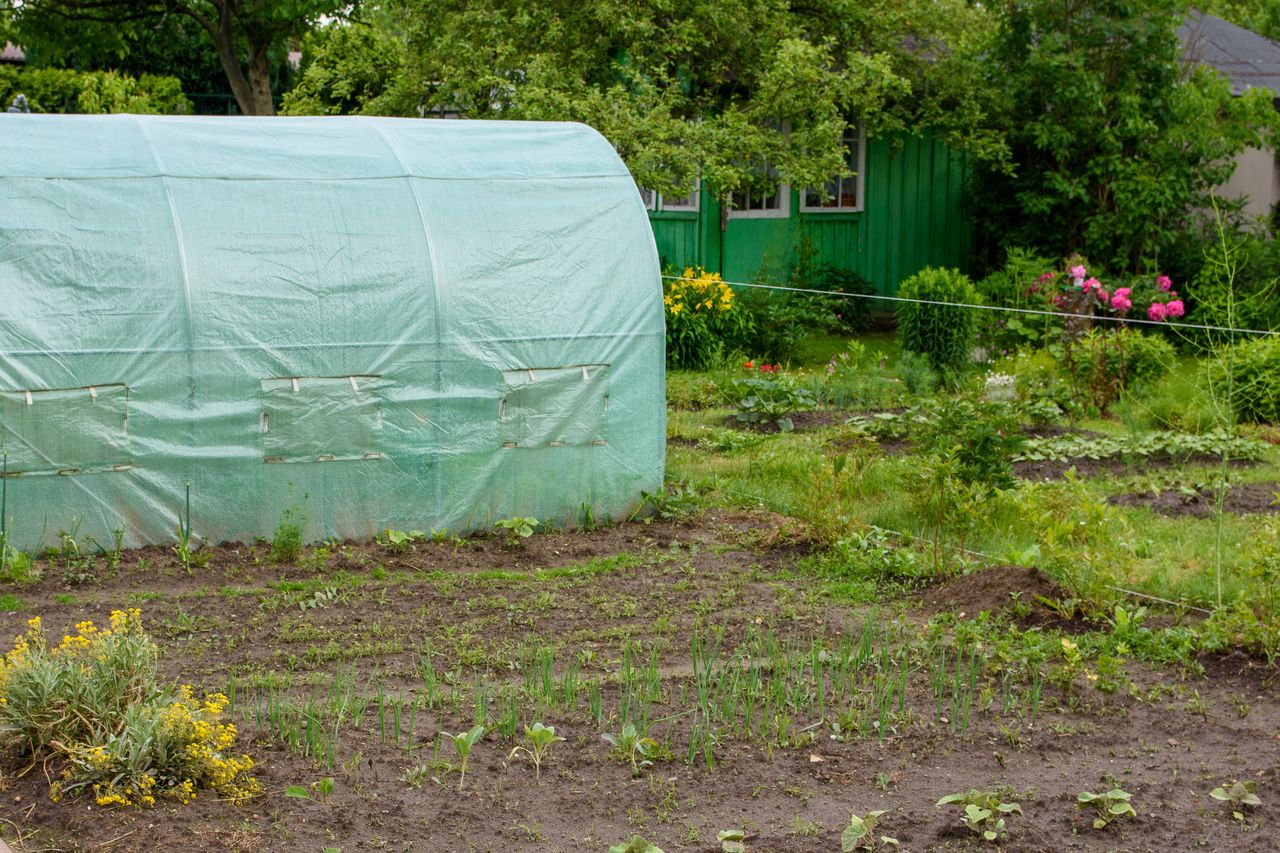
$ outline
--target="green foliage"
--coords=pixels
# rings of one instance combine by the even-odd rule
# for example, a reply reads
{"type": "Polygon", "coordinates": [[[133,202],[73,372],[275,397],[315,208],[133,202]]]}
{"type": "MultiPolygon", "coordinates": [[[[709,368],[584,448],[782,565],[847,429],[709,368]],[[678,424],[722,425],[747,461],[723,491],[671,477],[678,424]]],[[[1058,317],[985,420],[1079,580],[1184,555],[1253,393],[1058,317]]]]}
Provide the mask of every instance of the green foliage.
{"type": "Polygon", "coordinates": [[[111,71],[82,72],[48,68],[20,68],[0,64],[0,108],[7,108],[17,94],[25,94],[33,113],[103,113],[186,114],[192,112],[192,105],[183,93],[178,79],[147,74],[134,78],[111,71]]]}
{"type": "Polygon", "coordinates": [[[1169,371],[1175,362],[1174,348],[1161,336],[1127,329],[1094,329],[1082,335],[1065,348],[1064,368],[1070,378],[1075,403],[1101,411],[1120,398],[1122,393],[1158,379],[1169,371]]]}
{"type": "Polygon", "coordinates": [[[459,790],[462,790],[464,784],[466,768],[470,753],[474,745],[483,735],[486,728],[482,725],[476,725],[466,732],[455,734],[442,731],[440,734],[453,745],[459,761],[459,790]]]}
{"type": "Polygon", "coordinates": [[[662,849],[646,840],[640,836],[634,834],[626,841],[609,846],[609,853],[665,853],[662,849]]]}
{"type": "Polygon", "coordinates": [[[825,374],[810,387],[816,398],[825,404],[841,408],[876,409],[890,408],[906,404],[912,396],[931,389],[936,381],[933,371],[924,360],[915,354],[907,353],[892,363],[889,357],[880,352],[870,353],[862,342],[851,340],[844,351],[832,356],[825,369],[825,374]]]}
{"type": "Polygon", "coordinates": [[[653,0],[623,4],[594,0],[540,0],[522,5],[517,15],[502,0],[406,0],[401,17],[407,43],[405,67],[377,106],[379,111],[403,115],[451,111],[467,117],[584,121],[609,139],[641,184],[664,193],[683,194],[698,175],[721,196],[762,181],[758,164],[767,161],[793,186],[819,186],[843,168],[842,132],[849,117],[859,118],[869,133],[879,134],[906,127],[936,127],[951,144],[991,157],[1000,153],[996,135],[975,120],[985,113],[986,92],[977,83],[980,40],[988,13],[959,0],[917,0],[803,7],[786,4],[745,4],[727,14],[719,2],[692,0],[674,5],[653,0]],[[776,131],[785,122],[790,133],[776,131]]]}
{"type": "Polygon", "coordinates": [[[1131,803],[1132,795],[1118,788],[1113,788],[1103,793],[1082,792],[1078,795],[1077,802],[1079,809],[1092,808],[1095,812],[1093,823],[1094,829],[1104,829],[1110,824],[1125,818],[1137,817],[1137,814],[1131,803]]]}
{"type": "Polygon", "coordinates": [[[722,853],[745,853],[746,849],[744,842],[745,836],[744,830],[737,829],[718,830],[716,838],[720,842],[722,853]]]}
{"type": "Polygon", "coordinates": [[[1056,258],[1082,251],[1113,271],[1141,271],[1144,261],[1174,253],[1182,242],[1197,239],[1187,226],[1197,210],[1208,209],[1210,191],[1229,176],[1233,156],[1248,145],[1260,145],[1277,120],[1268,93],[1257,88],[1233,98],[1227,80],[1210,68],[1183,69],[1177,32],[1187,7],[1179,0],[1139,0],[1125,3],[1093,0],[1064,7],[1058,0],[1028,0],[998,6],[999,33],[989,55],[987,83],[998,105],[995,123],[1006,131],[1013,169],[981,169],[974,209],[980,212],[979,231],[989,244],[1030,248],[1056,258]]]}
{"type": "MultiPolygon", "coordinates": [[[[925,356],[931,365],[946,381],[954,382],[969,362],[974,340],[975,320],[972,309],[938,305],[929,305],[906,302],[898,306],[899,334],[903,349],[925,356]]],[[[972,304],[978,302],[978,296],[967,276],[953,270],[927,268],[901,282],[899,296],[910,299],[930,300],[939,302],[972,304]]]]}
{"type": "MultiPolygon", "coordinates": [[[[409,531],[403,531],[387,528],[374,540],[380,545],[402,553],[408,550],[412,543],[425,540],[429,534],[419,530],[409,531]]],[[[446,531],[444,537],[448,536],[446,531]]]]}
{"type": "Polygon", "coordinates": [[[325,777],[314,782],[309,786],[291,785],[286,787],[285,796],[293,798],[306,799],[316,799],[323,802],[328,799],[335,787],[335,779],[331,777],[325,777]]]}
{"type": "Polygon", "coordinates": [[[1256,792],[1257,784],[1255,780],[1235,781],[1215,788],[1210,792],[1210,796],[1217,800],[1230,803],[1233,810],[1233,817],[1238,821],[1244,821],[1244,808],[1255,808],[1260,807],[1262,803],[1256,792]]]}
{"type": "Polygon", "coordinates": [[[565,741],[565,738],[557,735],[554,726],[547,726],[540,722],[535,722],[532,727],[527,726],[523,729],[530,746],[517,746],[512,749],[509,755],[509,760],[522,752],[529,756],[535,766],[535,780],[540,782],[540,769],[547,752],[554,743],[565,741]]]}
{"type": "Polygon", "coordinates": [[[1153,458],[1183,459],[1194,456],[1205,457],[1220,457],[1225,454],[1231,459],[1258,460],[1271,448],[1266,442],[1217,430],[1201,434],[1193,434],[1165,431],[1119,437],[1072,434],[1029,439],[1015,457],[1016,461],[1064,461],[1076,458],[1084,458],[1096,460],[1117,457],[1138,459],[1153,458]]]}
{"type": "Polygon", "coordinates": [[[627,721],[618,734],[604,733],[601,737],[611,745],[615,756],[630,763],[633,777],[639,777],[642,769],[652,764],[648,757],[657,744],[653,739],[642,735],[633,723],[627,721]]]}
{"type": "Polygon", "coordinates": [[[514,516],[509,518],[500,519],[494,523],[495,529],[506,531],[506,544],[511,547],[521,545],[525,539],[533,535],[535,529],[540,522],[534,517],[526,517],[514,516]]]}
{"type": "Polygon", "coordinates": [[[811,391],[800,387],[791,376],[773,374],[779,377],[775,379],[767,379],[760,376],[732,379],[731,384],[732,391],[728,395],[737,407],[736,417],[740,422],[775,424],[781,432],[789,432],[794,428],[790,416],[794,412],[812,409],[817,404],[811,391]]]}
{"type": "Polygon", "coordinates": [[[404,60],[404,43],[387,29],[363,23],[334,23],[308,35],[304,42],[300,81],[285,95],[280,112],[287,115],[355,115],[365,112],[378,113],[380,97],[387,91],[404,60]]]}
{"type": "Polygon", "coordinates": [[[148,29],[166,29],[176,40],[198,35],[199,41],[187,40],[187,46],[201,45],[206,60],[209,54],[217,55],[227,89],[233,94],[242,114],[267,115],[274,113],[272,92],[279,68],[270,61],[273,49],[284,48],[286,53],[290,42],[308,32],[321,18],[348,18],[360,4],[329,0],[273,0],[269,3],[208,3],[204,0],[26,0],[16,8],[15,22],[20,38],[29,33],[37,43],[69,57],[81,52],[74,43],[87,40],[89,48],[83,52],[98,58],[109,50],[124,58],[141,41],[146,44],[148,29]],[[185,19],[182,25],[170,25],[170,17],[185,19]]]}
{"type": "Polygon", "coordinates": [[[940,398],[924,405],[919,434],[923,447],[952,462],[954,475],[961,483],[993,489],[1007,489],[1014,485],[1010,461],[1022,450],[1025,439],[1018,427],[1015,409],[1007,405],[979,400],[940,398]]]}
{"type": "Polygon", "coordinates": [[[970,831],[979,834],[988,842],[995,842],[1006,833],[1005,817],[1012,814],[1023,814],[1019,804],[1003,802],[1001,792],[972,789],[966,792],[949,795],[942,798],[937,802],[937,806],[954,805],[963,806],[962,821],[970,831]]]}
{"type": "Polygon", "coordinates": [[[1208,384],[1217,398],[1229,402],[1236,418],[1243,421],[1257,423],[1280,424],[1280,337],[1267,336],[1250,340],[1225,349],[1207,367],[1208,384]]]}
{"type": "MultiPolygon", "coordinates": [[[[270,554],[272,561],[278,563],[295,563],[301,555],[306,528],[308,521],[304,502],[286,509],[273,537],[270,554]]],[[[305,503],[306,496],[302,499],[305,503]]]]}
{"type": "MultiPolygon", "coordinates": [[[[877,846],[874,830],[877,823],[886,810],[875,810],[867,813],[862,817],[852,813],[849,826],[844,829],[841,838],[841,853],[850,853],[859,849],[874,851],[877,846]]],[[[879,843],[895,848],[899,848],[899,843],[895,838],[881,835],[879,839],[879,843]]]]}

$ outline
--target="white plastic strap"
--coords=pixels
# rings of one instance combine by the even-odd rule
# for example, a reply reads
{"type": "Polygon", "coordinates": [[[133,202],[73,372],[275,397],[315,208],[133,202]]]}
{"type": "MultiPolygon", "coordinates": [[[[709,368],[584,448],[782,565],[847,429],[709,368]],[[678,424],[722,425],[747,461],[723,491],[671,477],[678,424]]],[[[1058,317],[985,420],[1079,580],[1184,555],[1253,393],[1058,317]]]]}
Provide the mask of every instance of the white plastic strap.
{"type": "Polygon", "coordinates": [[[357,383],[355,376],[349,376],[349,381],[353,391],[354,392],[358,393],[360,389],[357,383]]]}
{"type": "Polygon", "coordinates": [[[529,382],[532,383],[536,381],[534,369],[530,368],[527,370],[529,378],[529,382]]]}
{"type": "Polygon", "coordinates": [[[32,394],[30,390],[24,391],[26,404],[29,407],[33,405],[33,398],[32,394]]]}
{"type": "Polygon", "coordinates": [[[264,433],[269,432],[269,420],[267,412],[263,411],[260,418],[260,431],[264,433]]]}
{"type": "Polygon", "coordinates": [[[295,394],[299,393],[300,388],[299,379],[295,377],[291,379],[292,387],[292,392],[295,394]]]}
{"type": "Polygon", "coordinates": [[[96,400],[98,396],[97,392],[95,387],[89,386],[88,390],[92,400],[96,400]]]}
{"type": "Polygon", "coordinates": [[[588,370],[586,365],[582,365],[581,369],[583,381],[585,383],[589,382],[589,375],[588,370]]]}

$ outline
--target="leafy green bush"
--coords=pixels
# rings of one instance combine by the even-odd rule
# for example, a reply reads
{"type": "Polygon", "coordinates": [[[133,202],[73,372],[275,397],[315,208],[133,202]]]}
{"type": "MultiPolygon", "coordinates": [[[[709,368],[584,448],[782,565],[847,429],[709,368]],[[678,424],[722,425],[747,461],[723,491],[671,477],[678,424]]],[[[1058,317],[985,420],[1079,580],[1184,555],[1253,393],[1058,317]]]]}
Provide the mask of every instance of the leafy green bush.
{"type": "Polygon", "coordinates": [[[1236,418],[1244,422],[1280,424],[1280,337],[1261,337],[1230,347],[1207,366],[1208,384],[1214,396],[1224,404],[1229,397],[1236,418]]]}
{"type": "MultiPolygon", "coordinates": [[[[975,331],[974,309],[906,302],[898,305],[899,332],[903,349],[925,356],[933,369],[947,381],[954,382],[969,362],[975,331]]],[[[900,297],[949,303],[976,303],[978,295],[968,277],[954,270],[927,268],[902,282],[899,291],[900,297]]]]}
{"type": "Polygon", "coordinates": [[[795,412],[814,408],[816,402],[811,391],[798,386],[793,378],[779,375],[775,380],[754,376],[731,379],[731,388],[725,391],[734,402],[738,410],[736,416],[739,421],[747,423],[773,423],[783,432],[791,431],[793,427],[790,415],[795,412]]]}
{"type": "Polygon", "coordinates": [[[197,700],[188,686],[169,687],[157,681],[158,648],[142,629],[140,610],[113,611],[108,629],[98,629],[89,620],[76,625],[76,634],[64,636],[60,645],[50,647],[38,615],[0,664],[0,729],[31,762],[61,761],[64,771],[51,788],[52,799],[92,789],[98,806],[151,806],[160,795],[185,803],[195,798],[197,790],[205,787],[235,802],[252,797],[260,788],[249,774],[254,762],[247,756],[233,757],[229,751],[235,745],[236,727],[220,721],[228,700],[221,693],[197,700]]]}
{"type": "Polygon", "coordinates": [[[1023,448],[1024,438],[1017,426],[1014,408],[999,403],[941,398],[925,406],[927,417],[920,434],[922,446],[955,463],[954,477],[964,484],[982,486],[989,489],[1006,489],[1014,485],[1010,460],[1023,448]]]}
{"type": "Polygon", "coordinates": [[[32,111],[38,113],[105,113],[190,114],[193,106],[182,91],[181,84],[175,77],[148,75],[144,74],[137,79],[110,71],[85,72],[47,68],[17,68],[0,65],[0,108],[7,107],[18,93],[25,94],[32,111]]]}
{"type": "Polygon", "coordinates": [[[1172,368],[1176,359],[1173,347],[1162,336],[1126,329],[1094,329],[1082,335],[1066,348],[1064,360],[1076,404],[1102,410],[1120,398],[1122,392],[1156,380],[1172,368]]]}

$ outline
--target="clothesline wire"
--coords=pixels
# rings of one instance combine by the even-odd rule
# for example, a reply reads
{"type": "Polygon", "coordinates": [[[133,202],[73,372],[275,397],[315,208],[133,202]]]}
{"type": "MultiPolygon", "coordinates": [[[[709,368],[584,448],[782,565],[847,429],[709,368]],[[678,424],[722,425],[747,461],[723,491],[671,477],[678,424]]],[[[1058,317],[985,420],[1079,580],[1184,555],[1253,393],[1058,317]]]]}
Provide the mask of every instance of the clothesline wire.
{"type": "MultiPolygon", "coordinates": [[[[1074,318],[1126,324],[1135,324],[1246,335],[1274,336],[1280,333],[1276,330],[1239,329],[1221,326],[1114,316],[1058,312],[1049,310],[973,304],[874,294],[853,293],[747,282],[723,281],[730,286],[848,298],[853,298],[928,305],[1061,318],[1074,318]]],[[[688,280],[689,277],[663,274],[662,278],[672,280],[688,280]]]]}

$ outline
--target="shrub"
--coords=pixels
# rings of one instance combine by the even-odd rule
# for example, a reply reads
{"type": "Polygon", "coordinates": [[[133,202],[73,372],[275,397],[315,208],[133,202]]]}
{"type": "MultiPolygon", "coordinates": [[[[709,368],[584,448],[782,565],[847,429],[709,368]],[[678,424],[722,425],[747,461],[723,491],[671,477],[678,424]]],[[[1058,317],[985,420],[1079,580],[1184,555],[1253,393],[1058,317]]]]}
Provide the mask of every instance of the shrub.
{"type": "Polygon", "coordinates": [[[53,799],[91,789],[99,806],[125,805],[150,806],[160,795],[185,803],[194,798],[198,789],[207,788],[235,802],[253,796],[260,788],[249,772],[254,762],[247,756],[231,756],[237,732],[233,724],[220,722],[228,700],[221,693],[197,700],[188,686],[170,687],[157,682],[157,647],[143,631],[140,610],[113,611],[108,629],[99,629],[87,620],[51,648],[38,616],[28,621],[28,628],[0,663],[0,728],[32,762],[58,760],[64,764],[61,777],[50,786],[53,799]]]}
{"type": "Polygon", "coordinates": [[[1214,396],[1225,401],[1229,394],[1236,418],[1244,422],[1280,424],[1280,338],[1266,337],[1248,341],[1229,348],[1207,366],[1208,384],[1214,396]]]}
{"type": "MultiPolygon", "coordinates": [[[[955,307],[951,305],[934,305],[905,302],[898,307],[899,329],[903,350],[922,354],[945,381],[954,382],[969,361],[975,328],[974,309],[955,307]]],[[[979,298],[968,277],[954,270],[927,268],[902,282],[899,292],[900,297],[949,303],[975,303],[979,298]]]]}
{"type": "Polygon", "coordinates": [[[750,330],[753,321],[750,312],[743,309],[733,289],[723,281],[718,273],[708,272],[700,267],[685,269],[681,277],[664,279],[664,303],[666,314],[666,342],[668,366],[678,369],[705,369],[735,347],[750,330]]]}
{"type": "Polygon", "coordinates": [[[1066,367],[1072,381],[1074,402],[1101,410],[1119,399],[1122,391],[1131,390],[1153,381],[1168,372],[1175,362],[1175,353],[1172,346],[1161,336],[1122,328],[1113,330],[1093,329],[1082,335],[1067,347],[1065,355],[1066,367]]]}
{"type": "Polygon", "coordinates": [[[16,68],[0,65],[0,109],[7,107],[18,93],[25,94],[33,113],[115,113],[190,114],[193,106],[182,91],[180,82],[175,77],[143,75],[137,79],[111,71],[83,72],[63,69],[41,68],[16,68]]]}

